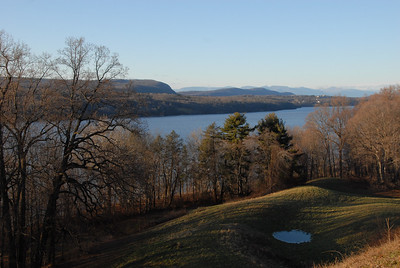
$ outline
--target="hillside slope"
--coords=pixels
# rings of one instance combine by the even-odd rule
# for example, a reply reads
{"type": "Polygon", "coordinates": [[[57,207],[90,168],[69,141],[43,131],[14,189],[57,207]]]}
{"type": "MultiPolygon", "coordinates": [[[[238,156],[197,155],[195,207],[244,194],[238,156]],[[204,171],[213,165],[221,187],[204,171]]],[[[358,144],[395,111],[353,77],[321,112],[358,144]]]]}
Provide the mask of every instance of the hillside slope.
{"type": "MultiPolygon", "coordinates": [[[[87,254],[78,259],[71,259],[58,267],[159,267],[170,266],[179,267],[183,266],[194,267],[311,267],[315,264],[331,263],[353,253],[361,252],[364,247],[386,235],[385,218],[396,224],[400,219],[400,199],[373,196],[361,190],[353,190],[351,183],[337,179],[323,179],[313,181],[304,186],[290,189],[262,197],[209,207],[195,209],[183,216],[151,228],[146,231],[110,241],[90,249],[87,254]],[[312,234],[311,242],[299,244],[290,244],[276,240],[272,235],[275,231],[286,231],[294,229],[302,230],[312,234]]],[[[377,261],[382,261],[382,256],[391,263],[397,262],[396,256],[386,256],[380,251],[377,261]]],[[[384,254],[398,254],[398,247],[394,246],[384,254]]],[[[340,267],[352,267],[346,263],[339,263],[340,267]]],[[[368,264],[369,259],[363,261],[368,264]]]]}
{"type": "Polygon", "coordinates": [[[176,94],[176,93],[168,84],[161,82],[153,80],[145,79],[140,79],[126,80],[120,79],[118,80],[113,80],[113,86],[118,90],[124,89],[128,87],[138,93],[153,93],[172,94],[176,94]]]}
{"type": "Polygon", "coordinates": [[[331,265],[325,266],[320,266],[327,268],[341,268],[364,267],[394,267],[392,268],[400,267],[400,237],[396,237],[394,240],[386,242],[379,246],[372,247],[368,247],[366,250],[359,254],[352,256],[346,258],[340,262],[331,265]]]}
{"type": "Polygon", "coordinates": [[[312,182],[306,185],[258,198],[210,207],[197,209],[187,215],[156,227],[135,237],[119,254],[125,256],[114,259],[113,265],[120,267],[161,266],[218,267],[222,266],[237,267],[271,266],[278,267],[310,267],[314,263],[332,261],[344,254],[359,250],[371,241],[377,238],[384,230],[384,220],[389,217],[392,221],[400,220],[400,199],[368,196],[342,191],[350,188],[345,182],[337,179],[325,179],[312,182]],[[276,240],[272,237],[272,232],[299,229],[312,234],[312,242],[299,244],[290,244],[276,240]]]}

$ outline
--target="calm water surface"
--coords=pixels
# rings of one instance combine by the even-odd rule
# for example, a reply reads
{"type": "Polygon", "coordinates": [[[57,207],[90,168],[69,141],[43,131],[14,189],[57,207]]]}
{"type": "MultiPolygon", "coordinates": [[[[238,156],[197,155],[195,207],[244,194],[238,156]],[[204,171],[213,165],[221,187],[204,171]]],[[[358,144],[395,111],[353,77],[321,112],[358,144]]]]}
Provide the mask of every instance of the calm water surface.
{"type": "Polygon", "coordinates": [[[289,231],[285,231],[275,232],[273,233],[273,237],[278,240],[288,243],[293,243],[297,244],[309,242],[311,241],[311,234],[305,232],[301,230],[293,230],[289,231]]]}
{"type": "MultiPolygon", "coordinates": [[[[199,133],[207,128],[211,124],[215,122],[217,126],[223,126],[225,119],[231,114],[209,114],[205,115],[183,115],[177,116],[155,117],[143,117],[142,121],[145,127],[154,135],[160,134],[161,135],[167,135],[173,130],[183,138],[187,138],[193,132],[197,132],[199,133]]],[[[290,127],[301,126],[305,125],[305,119],[310,112],[314,111],[315,107],[305,107],[296,109],[275,111],[274,113],[285,122],[285,125],[290,127]]],[[[271,112],[256,112],[254,113],[245,113],[247,121],[251,127],[255,126],[258,122],[271,112]]]]}

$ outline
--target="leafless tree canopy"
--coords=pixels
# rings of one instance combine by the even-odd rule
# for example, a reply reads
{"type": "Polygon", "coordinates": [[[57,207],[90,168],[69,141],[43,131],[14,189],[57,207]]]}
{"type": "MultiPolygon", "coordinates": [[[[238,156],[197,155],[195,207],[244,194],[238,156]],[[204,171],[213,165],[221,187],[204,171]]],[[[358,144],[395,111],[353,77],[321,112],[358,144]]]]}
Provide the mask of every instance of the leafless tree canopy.
{"type": "Polygon", "coordinates": [[[59,216],[63,214],[66,206],[76,205],[77,213],[82,213],[82,209],[92,212],[102,206],[101,200],[102,190],[110,184],[104,175],[110,172],[111,168],[119,166],[115,154],[120,152],[114,149],[116,141],[112,134],[116,131],[132,130],[135,126],[128,113],[120,114],[116,113],[111,117],[104,117],[100,110],[112,105],[113,95],[109,88],[111,80],[124,75],[126,70],[120,63],[117,56],[104,47],[87,44],[83,38],[68,38],[64,49],[60,50],[57,58],[53,60],[47,55],[36,57],[31,55],[26,45],[14,41],[10,35],[0,32],[0,91],[0,111],[1,115],[0,128],[0,153],[2,217],[2,253],[8,253],[10,267],[25,267],[29,255],[29,263],[33,266],[40,267],[44,262],[54,262],[56,246],[57,224],[59,216]]]}
{"type": "Polygon", "coordinates": [[[399,184],[399,157],[400,103],[400,86],[391,86],[381,90],[381,92],[367,98],[355,107],[349,107],[344,97],[335,98],[330,105],[319,107],[316,111],[309,115],[305,128],[296,134],[297,142],[308,157],[307,167],[309,176],[313,178],[322,176],[341,177],[355,177],[362,178],[371,183],[388,187],[399,184]]]}

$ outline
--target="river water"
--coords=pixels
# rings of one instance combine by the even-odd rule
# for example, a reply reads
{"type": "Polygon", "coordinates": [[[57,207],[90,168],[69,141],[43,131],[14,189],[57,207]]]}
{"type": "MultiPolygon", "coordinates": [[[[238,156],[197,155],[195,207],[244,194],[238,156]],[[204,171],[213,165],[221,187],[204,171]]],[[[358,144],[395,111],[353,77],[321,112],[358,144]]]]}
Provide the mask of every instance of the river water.
{"type": "MultiPolygon", "coordinates": [[[[205,130],[209,125],[215,122],[217,126],[223,127],[225,119],[231,114],[208,114],[204,115],[184,115],[176,116],[154,117],[145,117],[141,118],[143,124],[151,134],[156,135],[158,134],[163,135],[167,135],[173,130],[183,138],[187,138],[193,132],[200,132],[205,130]]],[[[306,117],[309,113],[314,111],[315,107],[302,107],[304,108],[274,111],[278,117],[282,119],[287,127],[304,126],[306,117]]],[[[254,126],[262,119],[268,114],[273,112],[265,112],[245,113],[247,121],[252,128],[254,126]]]]}

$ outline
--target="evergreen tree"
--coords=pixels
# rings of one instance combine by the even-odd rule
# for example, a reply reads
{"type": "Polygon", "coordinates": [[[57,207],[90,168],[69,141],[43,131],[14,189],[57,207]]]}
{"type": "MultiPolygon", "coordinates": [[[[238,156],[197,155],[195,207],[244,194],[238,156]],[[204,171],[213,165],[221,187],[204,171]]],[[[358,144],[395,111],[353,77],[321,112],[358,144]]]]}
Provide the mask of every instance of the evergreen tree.
{"type": "Polygon", "coordinates": [[[256,128],[260,134],[266,131],[268,131],[272,133],[275,137],[278,143],[285,149],[287,149],[291,147],[291,142],[292,138],[287,132],[287,130],[284,123],[282,119],[279,119],[275,113],[269,113],[269,114],[265,116],[265,118],[260,120],[257,125],[256,128]]]}
{"type": "Polygon", "coordinates": [[[230,142],[234,143],[238,143],[243,140],[246,136],[248,136],[251,131],[251,129],[246,121],[246,119],[245,115],[237,112],[228,117],[225,121],[224,126],[222,129],[222,131],[224,139],[229,141],[230,142]]]}
{"type": "Polygon", "coordinates": [[[237,112],[227,118],[222,129],[223,138],[227,143],[229,149],[225,155],[226,164],[226,168],[229,174],[230,184],[229,184],[231,193],[241,196],[250,194],[248,182],[248,173],[250,166],[250,160],[249,162],[250,153],[243,144],[243,140],[248,136],[251,131],[251,129],[246,121],[245,115],[237,112]]]}

